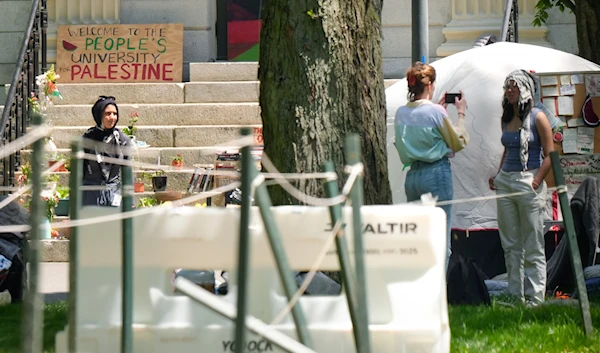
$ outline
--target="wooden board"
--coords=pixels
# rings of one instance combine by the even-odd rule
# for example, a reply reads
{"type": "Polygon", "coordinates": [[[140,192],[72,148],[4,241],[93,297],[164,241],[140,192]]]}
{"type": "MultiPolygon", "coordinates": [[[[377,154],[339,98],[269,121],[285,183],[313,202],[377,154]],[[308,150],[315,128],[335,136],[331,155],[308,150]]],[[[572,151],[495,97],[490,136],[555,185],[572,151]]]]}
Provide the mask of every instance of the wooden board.
{"type": "Polygon", "coordinates": [[[60,77],[58,83],[121,83],[144,82],[181,82],[183,65],[183,24],[143,24],[127,25],[96,24],[84,25],[58,26],[57,39],[57,59],[56,70],[60,77]]]}

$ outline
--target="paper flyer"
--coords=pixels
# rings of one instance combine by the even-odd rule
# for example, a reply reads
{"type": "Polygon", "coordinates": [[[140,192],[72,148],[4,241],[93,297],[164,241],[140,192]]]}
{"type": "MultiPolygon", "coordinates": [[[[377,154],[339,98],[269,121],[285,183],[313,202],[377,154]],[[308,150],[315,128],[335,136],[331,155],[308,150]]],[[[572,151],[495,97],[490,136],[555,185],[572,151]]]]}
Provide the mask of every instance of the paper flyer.
{"type": "Polygon", "coordinates": [[[577,153],[582,154],[592,154],[594,150],[594,128],[586,127],[577,127],[577,153]]]}

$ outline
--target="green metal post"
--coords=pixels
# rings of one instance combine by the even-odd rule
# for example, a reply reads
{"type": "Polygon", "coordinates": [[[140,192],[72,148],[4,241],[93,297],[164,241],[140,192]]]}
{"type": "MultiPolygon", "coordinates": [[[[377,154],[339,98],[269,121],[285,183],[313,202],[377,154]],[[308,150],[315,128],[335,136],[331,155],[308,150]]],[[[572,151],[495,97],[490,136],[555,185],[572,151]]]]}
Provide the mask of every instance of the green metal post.
{"type": "MultiPolygon", "coordinates": [[[[255,198],[259,208],[276,263],[281,281],[288,301],[291,301],[298,287],[292,277],[292,271],[288,263],[286,254],[280,238],[280,234],[271,209],[272,205],[267,189],[264,183],[257,186],[255,193],[255,198]]],[[[292,308],[292,315],[295,322],[297,335],[299,341],[309,348],[313,347],[312,339],[308,331],[306,321],[300,302],[298,301],[292,308]]],[[[253,178],[258,174],[254,165],[251,169],[253,178]]]]}
{"type": "MultiPolygon", "coordinates": [[[[68,325],[69,345],[68,349],[69,353],[77,353],[77,324],[76,320],[77,316],[77,282],[79,261],[78,248],[78,239],[79,227],[75,226],[70,228],[69,251],[69,300],[68,325]]],[[[69,213],[71,221],[79,219],[79,214],[81,206],[81,189],[83,166],[82,160],[77,155],[82,149],[82,141],[80,137],[76,137],[71,143],[71,168],[69,184],[69,213]]]]}
{"type": "MultiPolygon", "coordinates": [[[[134,284],[133,271],[133,258],[134,254],[133,247],[133,219],[129,217],[122,219],[122,317],[121,340],[121,353],[129,353],[133,351],[133,331],[132,327],[133,321],[133,288],[134,284]]],[[[133,202],[133,187],[132,182],[133,178],[132,167],[127,165],[122,165],[122,189],[123,193],[121,209],[123,213],[127,213],[132,210],[133,202]]]]}
{"type": "MultiPolygon", "coordinates": [[[[353,228],[353,233],[357,284],[356,288],[358,316],[357,320],[360,326],[364,327],[365,332],[361,335],[361,345],[356,349],[360,353],[366,353],[370,352],[370,342],[368,314],[368,303],[366,290],[367,286],[365,270],[364,249],[363,240],[362,223],[361,208],[363,204],[363,175],[359,173],[350,191],[350,198],[352,202],[353,228]]],[[[349,166],[354,166],[361,163],[360,142],[360,137],[356,134],[352,134],[346,138],[345,145],[346,161],[349,166]]]]}
{"type": "MultiPolygon", "coordinates": [[[[356,296],[356,279],[352,266],[348,246],[345,235],[344,224],[340,229],[340,233],[336,235],[336,249],[339,259],[342,279],[342,283],[345,288],[349,311],[353,326],[354,337],[357,350],[364,345],[361,343],[369,339],[364,337],[368,334],[368,326],[366,327],[358,321],[358,310],[356,296]]],[[[336,180],[330,180],[325,182],[325,193],[326,197],[331,198],[335,197],[339,195],[339,188],[336,180]]],[[[342,206],[338,204],[329,207],[332,225],[338,224],[336,223],[343,221],[342,206]]],[[[326,172],[336,172],[332,161],[327,161],[324,168],[326,172]]]]}
{"type": "MultiPolygon", "coordinates": [[[[26,291],[22,324],[22,337],[21,344],[23,353],[35,353],[42,352],[43,332],[43,308],[42,297],[38,290],[39,286],[39,269],[41,226],[45,216],[43,201],[41,200],[43,159],[43,151],[44,139],[38,139],[33,144],[31,184],[32,182],[31,219],[31,230],[29,236],[29,246],[27,247],[29,267],[29,285],[26,291]]],[[[32,118],[34,126],[39,127],[42,123],[42,116],[38,114],[34,114],[32,118]]]]}
{"type": "MultiPolygon", "coordinates": [[[[570,252],[571,263],[579,297],[579,302],[584,326],[584,330],[587,336],[591,337],[593,333],[592,321],[590,311],[590,306],[583,272],[583,268],[579,251],[576,233],[568,196],[565,190],[559,190],[559,200],[563,217],[563,222],[565,226],[566,234],[570,252]]],[[[565,183],[563,172],[560,163],[558,151],[550,152],[550,154],[555,181],[557,186],[564,187],[565,183]]]]}
{"type": "MultiPolygon", "coordinates": [[[[238,353],[243,353],[246,347],[244,345],[246,333],[247,298],[248,276],[250,264],[250,236],[249,232],[251,205],[251,199],[253,158],[251,152],[251,146],[245,146],[241,149],[242,155],[241,186],[242,202],[241,207],[239,240],[238,257],[238,269],[237,274],[238,278],[237,301],[237,311],[235,335],[235,351],[238,353]]],[[[243,128],[241,132],[242,136],[248,136],[252,134],[252,129],[248,128],[243,128]]]]}

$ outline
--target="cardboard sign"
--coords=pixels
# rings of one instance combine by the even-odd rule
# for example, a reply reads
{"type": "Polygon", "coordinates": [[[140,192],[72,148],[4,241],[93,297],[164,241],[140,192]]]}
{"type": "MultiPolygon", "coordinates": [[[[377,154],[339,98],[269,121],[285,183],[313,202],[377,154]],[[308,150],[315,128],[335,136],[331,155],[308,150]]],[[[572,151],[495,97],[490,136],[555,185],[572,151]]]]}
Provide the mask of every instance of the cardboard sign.
{"type": "Polygon", "coordinates": [[[183,24],[150,24],[120,25],[103,24],[101,25],[83,25],[59,26],[57,34],[57,61],[56,70],[60,77],[60,83],[114,83],[149,82],[182,82],[183,54],[183,24]]]}
{"type": "Polygon", "coordinates": [[[262,134],[263,130],[262,127],[254,127],[253,129],[254,141],[255,145],[263,146],[264,145],[263,132],[262,134]]]}

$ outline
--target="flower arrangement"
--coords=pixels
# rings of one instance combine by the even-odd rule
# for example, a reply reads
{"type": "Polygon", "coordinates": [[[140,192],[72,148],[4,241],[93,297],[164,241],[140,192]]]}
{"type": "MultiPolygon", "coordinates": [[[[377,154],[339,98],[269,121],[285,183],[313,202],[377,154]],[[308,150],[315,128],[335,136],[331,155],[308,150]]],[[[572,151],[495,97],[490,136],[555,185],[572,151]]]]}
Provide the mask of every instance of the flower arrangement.
{"type": "Polygon", "coordinates": [[[55,214],[55,209],[58,204],[59,200],[55,192],[46,189],[41,191],[40,196],[45,203],[46,216],[50,223],[51,222],[52,222],[54,218],[55,214]]]}
{"type": "Polygon", "coordinates": [[[31,92],[28,101],[31,110],[36,113],[44,113],[48,105],[52,104],[52,99],[55,98],[63,99],[56,85],[56,80],[61,77],[55,71],[53,64],[49,70],[40,75],[36,76],[36,84],[38,88],[38,91],[43,98],[41,100],[37,97],[35,92],[31,92]]]}
{"type": "Polygon", "coordinates": [[[50,69],[41,75],[36,77],[36,84],[41,93],[42,89],[46,99],[51,100],[52,97],[56,97],[62,99],[62,97],[56,86],[56,80],[61,77],[55,71],[53,64],[50,69]]]}

